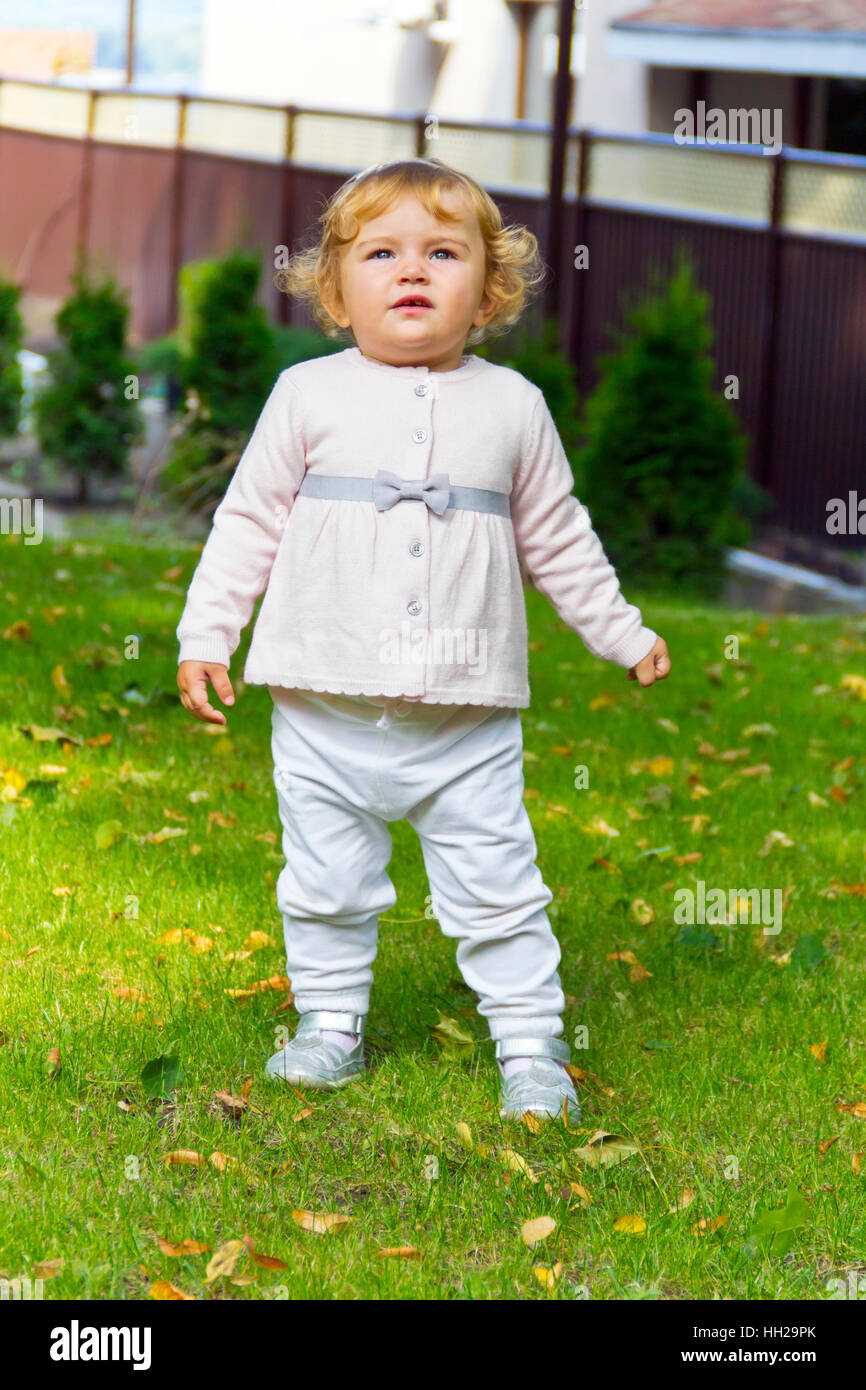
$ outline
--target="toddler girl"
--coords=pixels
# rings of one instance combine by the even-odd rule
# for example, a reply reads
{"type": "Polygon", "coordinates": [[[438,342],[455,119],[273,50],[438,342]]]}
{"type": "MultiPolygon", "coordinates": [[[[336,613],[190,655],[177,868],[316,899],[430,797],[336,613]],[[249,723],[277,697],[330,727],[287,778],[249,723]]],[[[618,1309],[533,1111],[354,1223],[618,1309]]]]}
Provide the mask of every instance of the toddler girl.
{"type": "Polygon", "coordinates": [[[280,373],[212,522],[179,625],[179,684],[185,709],[205,722],[226,723],[208,701],[207,680],[227,706],[235,699],[226,669],[258,596],[266,589],[244,671],[245,682],[268,685],[272,699],[272,752],[286,863],[276,888],[299,1024],[294,1038],[267,1062],[267,1075],[297,1085],[331,1089],[360,1077],[379,915],[395,906],[388,822],[405,817],[419,834],[435,913],[489,1027],[501,1073],[502,1116],[578,1114],[562,1029],[561,951],[544,909],[553,898],[535,863],[537,848],[524,801],[521,709],[530,705],[522,564],[593,654],[623,667],[645,687],[671,670],[667,647],[625,600],[586,510],[573,494],[573,476],[542,392],[519,373],[463,351],[513,324],[545,275],[536,239],[524,226],[505,226],[494,202],[476,181],[434,158],[377,165],[348,180],[327,203],[315,246],[295,256],[276,281],[309,303],[323,331],[354,344],[280,373]]]}

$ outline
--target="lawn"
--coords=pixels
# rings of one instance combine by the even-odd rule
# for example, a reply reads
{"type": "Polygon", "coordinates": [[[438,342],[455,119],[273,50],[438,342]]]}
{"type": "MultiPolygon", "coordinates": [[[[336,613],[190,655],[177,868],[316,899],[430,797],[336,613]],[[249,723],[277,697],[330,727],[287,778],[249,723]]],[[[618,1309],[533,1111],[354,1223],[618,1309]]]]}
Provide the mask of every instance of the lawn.
{"type": "Polygon", "coordinates": [[[192,544],[127,543],[110,527],[85,541],[0,539],[0,892],[2,1145],[0,1275],[43,1279],[44,1298],[203,1299],[821,1299],[866,1265],[866,1022],[864,1015],[866,619],[764,616],[625,591],[671,648],[672,676],[646,691],[591,655],[538,592],[528,591],[532,709],[524,711],[526,795],[561,951],[566,1027],[583,1114],[576,1124],[501,1121],[493,1046],[430,910],[419,845],[407,823],[392,823],[397,908],[383,920],[367,1034],[368,1076],[334,1095],[268,1084],[263,1063],[295,1025],[273,888],[282,863],[269,750],[270,697],[239,680],[251,625],[231,666],[237,698],[226,731],[191,720],[177,699],[175,629],[198,552],[192,544]],[[726,922],[684,923],[677,892],[779,889],[785,912],[770,932],[734,904],[726,922]],[[62,731],[71,738],[34,739],[21,728],[62,731]]]}

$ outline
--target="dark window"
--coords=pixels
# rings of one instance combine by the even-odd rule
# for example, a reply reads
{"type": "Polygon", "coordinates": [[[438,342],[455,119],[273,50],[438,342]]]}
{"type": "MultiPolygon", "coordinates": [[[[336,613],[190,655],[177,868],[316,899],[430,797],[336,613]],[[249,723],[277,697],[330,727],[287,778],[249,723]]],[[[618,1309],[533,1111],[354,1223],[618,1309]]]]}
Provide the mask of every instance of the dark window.
{"type": "Polygon", "coordinates": [[[827,84],[826,110],[825,149],[831,152],[866,156],[866,79],[830,78],[827,84]]]}

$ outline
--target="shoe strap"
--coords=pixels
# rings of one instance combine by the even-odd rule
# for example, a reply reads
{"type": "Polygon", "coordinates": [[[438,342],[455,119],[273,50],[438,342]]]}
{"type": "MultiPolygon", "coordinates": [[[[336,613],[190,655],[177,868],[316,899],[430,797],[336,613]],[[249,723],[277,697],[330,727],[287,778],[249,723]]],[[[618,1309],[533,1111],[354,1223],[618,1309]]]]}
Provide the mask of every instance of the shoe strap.
{"type": "Polygon", "coordinates": [[[497,1060],[521,1055],[542,1056],[551,1057],[567,1064],[570,1059],[570,1051],[567,1043],[562,1038],[519,1037],[515,1036],[497,1040],[495,1044],[495,1056],[497,1060]]]}
{"type": "Polygon", "coordinates": [[[363,1036],[365,1015],[342,1011],[318,1010],[303,1013],[295,1033],[299,1034],[321,1029],[350,1032],[363,1036]]]}

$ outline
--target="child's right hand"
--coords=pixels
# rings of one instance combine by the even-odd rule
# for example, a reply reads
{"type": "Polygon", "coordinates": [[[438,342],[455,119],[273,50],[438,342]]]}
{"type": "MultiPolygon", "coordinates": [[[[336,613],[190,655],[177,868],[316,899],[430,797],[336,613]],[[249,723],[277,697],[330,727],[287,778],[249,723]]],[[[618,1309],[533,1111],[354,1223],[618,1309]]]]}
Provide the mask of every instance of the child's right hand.
{"type": "Polygon", "coordinates": [[[226,666],[217,663],[189,660],[179,663],[177,681],[181,694],[181,700],[185,709],[198,719],[215,724],[227,724],[226,716],[212,707],[208,701],[207,680],[211,680],[216,693],[224,703],[230,705],[234,703],[234,695],[226,666]]]}

